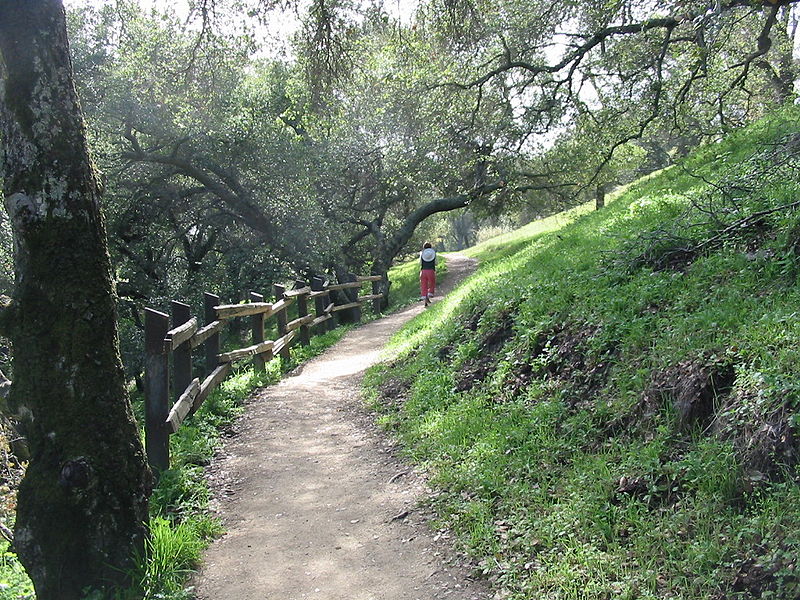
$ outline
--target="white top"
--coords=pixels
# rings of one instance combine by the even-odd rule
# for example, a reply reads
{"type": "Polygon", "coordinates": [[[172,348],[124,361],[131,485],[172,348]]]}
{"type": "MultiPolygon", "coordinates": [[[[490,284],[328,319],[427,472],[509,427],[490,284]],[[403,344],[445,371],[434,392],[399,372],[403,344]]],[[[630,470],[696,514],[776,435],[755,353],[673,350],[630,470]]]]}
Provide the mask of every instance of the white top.
{"type": "Polygon", "coordinates": [[[428,262],[434,260],[436,256],[436,251],[432,248],[424,248],[420,254],[422,260],[428,262]]]}

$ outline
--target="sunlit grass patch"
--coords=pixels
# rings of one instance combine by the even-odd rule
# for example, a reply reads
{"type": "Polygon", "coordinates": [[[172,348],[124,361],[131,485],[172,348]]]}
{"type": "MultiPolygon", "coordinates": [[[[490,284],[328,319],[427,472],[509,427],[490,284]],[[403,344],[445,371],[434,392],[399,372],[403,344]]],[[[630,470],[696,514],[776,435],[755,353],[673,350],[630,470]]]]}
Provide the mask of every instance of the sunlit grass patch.
{"type": "Polygon", "coordinates": [[[485,242],[465,252],[479,259],[480,269],[447,298],[407,325],[390,343],[396,359],[371,371],[366,379],[370,401],[413,459],[425,465],[439,490],[435,501],[443,522],[457,531],[462,548],[480,561],[481,568],[509,598],[681,598],[794,599],[800,592],[798,521],[800,512],[797,430],[800,425],[800,389],[795,380],[800,361],[800,248],[796,242],[800,213],[781,207],[800,194],[800,185],[789,174],[776,180],[774,157],[787,133],[799,129],[796,108],[719,143],[704,147],[683,163],[619,190],[616,199],[599,212],[588,205],[485,242]],[[381,392],[389,376],[402,383],[401,399],[390,402],[381,392]],[[728,201],[722,226],[702,211],[728,201]],[[734,186],[740,198],[723,197],[709,181],[734,186]],[[776,207],[752,231],[747,216],[776,207]],[[755,181],[760,188],[750,197],[741,193],[755,181]]]}
{"type": "Polygon", "coordinates": [[[0,543],[0,600],[20,600],[20,598],[33,597],[33,585],[24,569],[18,560],[16,556],[11,550],[7,541],[3,540],[0,543]]]}
{"type": "Polygon", "coordinates": [[[157,517],[151,520],[150,531],[145,557],[140,566],[142,575],[138,585],[144,600],[163,598],[190,598],[190,592],[184,589],[186,579],[199,564],[202,551],[210,539],[221,532],[220,525],[208,518],[197,518],[175,524],[168,519],[161,517],[157,517]]]}

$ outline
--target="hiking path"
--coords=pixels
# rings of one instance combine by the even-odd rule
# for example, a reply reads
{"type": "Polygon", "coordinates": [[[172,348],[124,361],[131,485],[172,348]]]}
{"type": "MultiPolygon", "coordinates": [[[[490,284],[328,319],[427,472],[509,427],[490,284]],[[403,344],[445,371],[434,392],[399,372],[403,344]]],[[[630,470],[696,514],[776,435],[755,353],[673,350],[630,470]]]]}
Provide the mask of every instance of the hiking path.
{"type": "MultiPolygon", "coordinates": [[[[387,341],[404,323],[423,310],[422,302],[349,331],[337,344],[306,363],[276,385],[259,390],[249,400],[245,414],[235,423],[234,432],[209,468],[213,505],[222,517],[226,532],[206,550],[203,567],[192,582],[197,600],[486,600],[491,596],[483,584],[470,578],[463,559],[452,553],[448,532],[431,530],[428,513],[418,505],[430,493],[422,474],[401,459],[392,441],[377,428],[361,397],[361,382],[366,369],[380,360],[387,341]]],[[[456,253],[446,257],[448,270],[436,293],[439,298],[475,269],[475,261],[456,253]]]]}

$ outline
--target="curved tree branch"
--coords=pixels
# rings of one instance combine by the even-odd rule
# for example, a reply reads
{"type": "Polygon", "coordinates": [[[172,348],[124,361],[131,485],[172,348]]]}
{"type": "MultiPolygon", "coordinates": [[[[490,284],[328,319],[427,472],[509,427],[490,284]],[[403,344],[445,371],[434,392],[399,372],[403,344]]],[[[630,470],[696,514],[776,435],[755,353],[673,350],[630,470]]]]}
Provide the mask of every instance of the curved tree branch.
{"type": "Polygon", "coordinates": [[[777,21],[782,4],[777,2],[772,5],[767,19],[757,40],[757,44],[756,49],[741,62],[730,67],[730,70],[741,69],[738,75],[731,83],[725,93],[723,93],[723,97],[737,87],[742,85],[746,79],[754,62],[761,57],[767,54],[772,46],[772,40],[770,36],[772,29],[777,21]]]}
{"type": "Polygon", "coordinates": [[[407,216],[396,232],[388,238],[384,246],[384,253],[393,258],[411,238],[418,225],[433,214],[464,208],[474,201],[489,195],[507,186],[503,180],[471,190],[469,193],[435,199],[419,207],[407,216]]]}
{"type": "Polygon", "coordinates": [[[270,238],[274,238],[274,226],[263,213],[246,195],[245,190],[218,166],[212,165],[208,167],[208,171],[178,156],[157,154],[144,151],[133,136],[127,137],[132,143],[134,151],[123,153],[122,157],[134,161],[166,165],[176,168],[180,173],[195,180],[220,199],[232,212],[237,219],[249,227],[270,238]]]}

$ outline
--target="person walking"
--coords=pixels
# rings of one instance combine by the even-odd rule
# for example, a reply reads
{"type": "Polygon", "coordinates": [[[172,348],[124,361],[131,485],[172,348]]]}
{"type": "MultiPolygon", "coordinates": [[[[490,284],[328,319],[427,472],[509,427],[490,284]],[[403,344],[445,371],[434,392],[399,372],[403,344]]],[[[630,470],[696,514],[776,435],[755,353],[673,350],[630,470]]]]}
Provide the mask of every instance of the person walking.
{"type": "Polygon", "coordinates": [[[426,307],[430,304],[435,291],[435,287],[436,279],[435,270],[436,252],[433,248],[431,242],[425,242],[420,253],[421,268],[420,273],[420,282],[421,298],[424,302],[426,307]]]}

